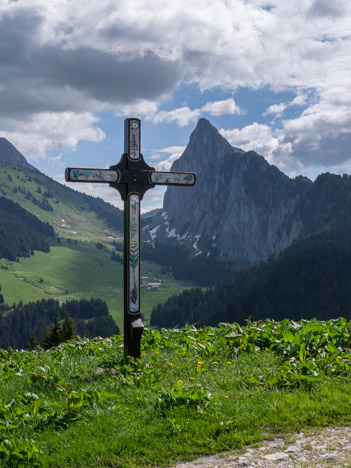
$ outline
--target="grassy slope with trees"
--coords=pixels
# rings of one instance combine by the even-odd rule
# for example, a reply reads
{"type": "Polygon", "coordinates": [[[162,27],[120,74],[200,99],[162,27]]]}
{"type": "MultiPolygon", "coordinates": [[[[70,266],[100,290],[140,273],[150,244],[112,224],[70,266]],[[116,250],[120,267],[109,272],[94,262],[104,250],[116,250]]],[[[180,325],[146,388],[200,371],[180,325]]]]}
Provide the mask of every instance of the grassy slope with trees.
{"type": "Polygon", "coordinates": [[[44,252],[50,252],[50,242],[54,237],[54,229],[47,223],[41,222],[38,218],[22,208],[16,203],[4,197],[0,197],[0,259],[3,258],[14,261],[18,257],[27,257],[31,254],[34,254],[34,250],[38,250],[44,252]]]}
{"type": "MultiPolygon", "coordinates": [[[[29,257],[18,257],[18,261],[12,262],[0,257],[0,282],[4,299],[7,304],[35,301],[44,298],[53,298],[62,301],[77,299],[101,298],[106,300],[111,314],[120,326],[123,320],[123,268],[121,263],[111,260],[111,255],[120,256],[123,238],[121,233],[123,220],[122,212],[98,199],[79,193],[60,184],[41,174],[12,165],[0,162],[0,196],[10,199],[44,222],[54,227],[60,239],[50,240],[50,252],[44,253],[34,249],[34,254],[29,257]]],[[[173,276],[162,272],[162,267],[150,262],[141,262],[142,276],[148,276],[150,282],[155,277],[165,280],[159,291],[142,290],[142,299],[143,313],[148,321],[153,305],[165,300],[177,291],[193,285],[191,283],[174,280],[173,276]]]]}

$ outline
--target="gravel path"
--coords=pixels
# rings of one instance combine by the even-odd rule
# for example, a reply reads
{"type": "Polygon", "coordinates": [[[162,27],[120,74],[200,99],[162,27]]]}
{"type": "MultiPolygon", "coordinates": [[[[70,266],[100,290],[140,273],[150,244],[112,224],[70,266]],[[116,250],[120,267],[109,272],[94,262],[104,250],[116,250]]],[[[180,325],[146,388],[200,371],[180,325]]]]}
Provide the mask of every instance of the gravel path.
{"type": "Polygon", "coordinates": [[[175,465],[176,468],[222,468],[226,467],[233,468],[252,468],[261,467],[268,468],[272,467],[289,468],[318,468],[331,467],[336,468],[347,467],[351,468],[351,427],[344,426],[342,427],[328,428],[287,436],[277,437],[271,441],[264,441],[260,447],[248,448],[244,451],[235,451],[221,455],[205,456],[190,462],[186,462],[175,465]]]}

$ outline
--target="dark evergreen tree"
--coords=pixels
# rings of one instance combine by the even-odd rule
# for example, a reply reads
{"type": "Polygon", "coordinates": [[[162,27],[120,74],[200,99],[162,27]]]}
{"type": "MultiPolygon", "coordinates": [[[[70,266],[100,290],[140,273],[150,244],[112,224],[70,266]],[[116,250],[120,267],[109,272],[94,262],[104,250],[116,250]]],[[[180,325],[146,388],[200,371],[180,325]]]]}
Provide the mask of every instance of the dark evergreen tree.
{"type": "Polygon", "coordinates": [[[62,332],[62,325],[60,319],[60,315],[58,311],[55,317],[53,326],[48,329],[44,336],[42,344],[43,344],[44,349],[48,349],[52,347],[58,346],[61,342],[62,332]]]}
{"type": "Polygon", "coordinates": [[[17,204],[3,197],[0,197],[0,258],[6,258],[9,260],[14,261],[17,257],[28,256],[32,251],[37,250],[48,252],[50,251],[49,238],[54,237],[54,230],[50,225],[41,221],[35,216],[26,211],[17,204]]]}
{"type": "Polygon", "coordinates": [[[32,350],[36,350],[39,344],[38,343],[37,338],[34,332],[32,330],[29,341],[28,340],[27,345],[28,349],[32,350]]]}
{"type": "Polygon", "coordinates": [[[61,338],[61,342],[67,341],[73,339],[76,333],[76,325],[71,318],[69,311],[67,311],[65,318],[62,323],[61,338]]]}
{"type": "Polygon", "coordinates": [[[76,328],[76,333],[85,337],[88,328],[91,336],[102,336],[106,337],[115,334],[119,334],[119,330],[115,322],[109,314],[107,304],[100,299],[93,298],[88,301],[84,300],[69,301],[61,305],[57,300],[51,299],[43,299],[26,304],[21,303],[10,305],[4,304],[0,304],[0,347],[5,349],[10,346],[14,348],[26,348],[30,339],[30,332],[34,333],[39,343],[43,343],[44,335],[49,341],[47,346],[55,346],[63,340],[72,338],[72,329],[76,328]],[[52,330],[55,326],[54,321],[59,314],[59,324],[63,327],[59,340],[53,340],[54,344],[51,343],[52,338],[52,330]],[[69,326],[70,319],[73,323],[72,327],[69,326]],[[65,326],[65,316],[68,323],[65,326]],[[65,333],[63,329],[66,328],[65,333]]]}

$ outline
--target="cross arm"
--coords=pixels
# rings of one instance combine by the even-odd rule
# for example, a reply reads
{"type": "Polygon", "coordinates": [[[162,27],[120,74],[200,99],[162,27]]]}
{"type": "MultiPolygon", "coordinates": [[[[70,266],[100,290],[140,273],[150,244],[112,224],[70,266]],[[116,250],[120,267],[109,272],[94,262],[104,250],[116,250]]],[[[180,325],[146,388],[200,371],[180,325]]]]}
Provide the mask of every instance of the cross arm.
{"type": "Polygon", "coordinates": [[[166,172],[154,171],[149,173],[149,178],[151,183],[157,185],[172,185],[187,186],[191,186],[195,185],[196,181],[196,177],[195,173],[185,172],[186,173],[180,172],[166,172]]]}
{"type": "Polygon", "coordinates": [[[115,169],[104,169],[82,168],[67,168],[65,171],[65,180],[68,182],[76,182],[99,183],[118,183],[120,179],[120,171],[115,169]]]}

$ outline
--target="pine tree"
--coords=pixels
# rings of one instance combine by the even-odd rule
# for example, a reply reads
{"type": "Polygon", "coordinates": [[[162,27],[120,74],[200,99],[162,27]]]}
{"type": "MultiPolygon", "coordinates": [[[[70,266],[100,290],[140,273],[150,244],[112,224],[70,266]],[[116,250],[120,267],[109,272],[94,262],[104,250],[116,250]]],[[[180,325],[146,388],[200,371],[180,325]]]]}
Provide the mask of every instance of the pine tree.
{"type": "Polygon", "coordinates": [[[28,349],[32,350],[36,350],[38,346],[38,343],[37,338],[34,332],[35,331],[32,331],[30,337],[29,341],[27,343],[28,349]]]}
{"type": "Polygon", "coordinates": [[[49,328],[44,335],[42,344],[45,349],[48,349],[52,347],[58,346],[61,342],[62,329],[62,325],[60,321],[60,316],[58,311],[55,317],[53,327],[49,328]]]}
{"type": "Polygon", "coordinates": [[[65,318],[62,324],[61,338],[61,342],[73,339],[76,333],[76,325],[72,320],[69,312],[67,311],[65,318]]]}

